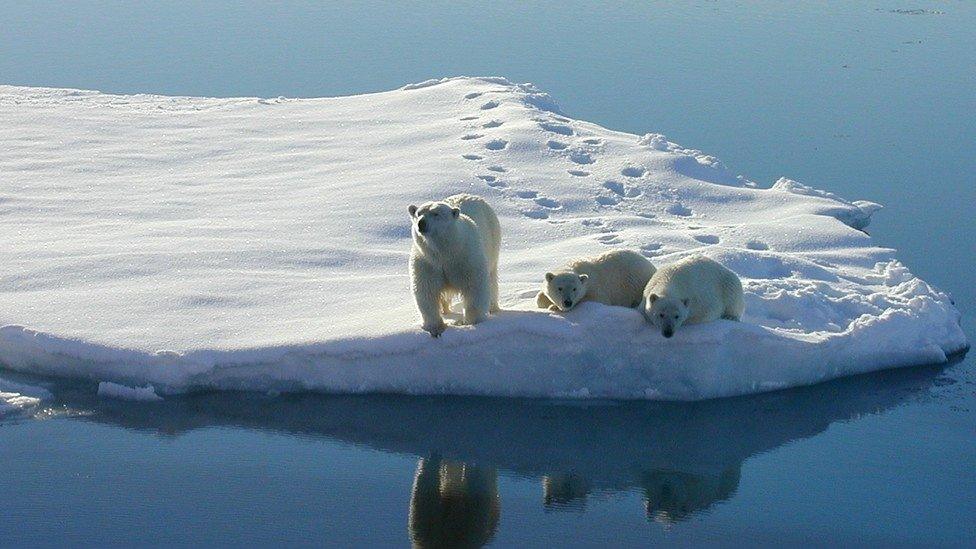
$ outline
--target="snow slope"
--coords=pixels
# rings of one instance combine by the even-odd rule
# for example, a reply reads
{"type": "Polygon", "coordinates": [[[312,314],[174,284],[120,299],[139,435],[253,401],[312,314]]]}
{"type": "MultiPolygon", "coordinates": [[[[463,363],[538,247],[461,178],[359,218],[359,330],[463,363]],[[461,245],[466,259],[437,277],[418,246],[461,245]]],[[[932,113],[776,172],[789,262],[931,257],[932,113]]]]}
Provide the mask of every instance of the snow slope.
{"type": "Polygon", "coordinates": [[[638,137],[562,116],[548,94],[498,78],[456,78],[417,84],[389,92],[331,99],[207,99],[0,86],[0,333],[0,363],[16,370],[154,387],[161,394],[204,388],[684,399],[698,399],[778,389],[876,369],[942,361],[968,346],[950,297],[919,279],[862,231],[878,204],[849,201],[784,178],[766,190],[731,172],[714,157],[678,146],[657,133],[638,137]],[[532,309],[542,273],[579,254],[595,254],[613,246],[639,249],[659,266],[690,253],[705,253],[742,276],[748,303],[743,323],[724,321],[684,328],[668,341],[649,328],[635,310],[588,304],[563,317],[532,309]],[[482,195],[493,204],[502,222],[501,292],[505,312],[476,327],[452,328],[438,341],[420,331],[407,276],[409,224],[406,206],[464,191],[482,195]]]}

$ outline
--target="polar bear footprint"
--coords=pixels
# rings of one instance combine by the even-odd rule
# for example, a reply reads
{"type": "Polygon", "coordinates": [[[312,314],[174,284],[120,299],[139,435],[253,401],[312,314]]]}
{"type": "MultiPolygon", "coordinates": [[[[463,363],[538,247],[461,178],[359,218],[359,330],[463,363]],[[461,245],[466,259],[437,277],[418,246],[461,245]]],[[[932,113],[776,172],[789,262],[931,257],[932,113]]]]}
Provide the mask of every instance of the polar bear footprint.
{"type": "Polygon", "coordinates": [[[492,151],[497,151],[505,149],[509,143],[505,140],[501,139],[494,139],[485,143],[485,148],[492,151]]]}
{"type": "Polygon", "coordinates": [[[502,181],[498,180],[497,176],[489,174],[484,174],[475,176],[479,179],[485,182],[487,186],[494,188],[501,189],[506,188],[508,185],[502,181]]]}
{"type": "Polygon", "coordinates": [[[560,209],[562,206],[558,200],[544,196],[540,196],[538,191],[532,190],[519,190],[514,193],[517,198],[531,201],[536,207],[527,210],[523,210],[522,214],[530,218],[537,219],[547,219],[549,216],[549,211],[560,209]]]}
{"type": "Polygon", "coordinates": [[[541,121],[543,122],[539,122],[539,127],[543,130],[561,135],[567,136],[571,136],[574,134],[573,129],[569,126],[564,124],[560,124],[547,122],[541,121]]]}
{"type": "Polygon", "coordinates": [[[703,244],[710,245],[717,244],[720,242],[720,238],[718,236],[707,234],[703,234],[701,235],[694,235],[693,238],[697,241],[703,244]]]}
{"type": "Polygon", "coordinates": [[[646,257],[651,258],[656,257],[664,253],[663,246],[658,243],[649,243],[641,246],[640,249],[641,253],[646,257]]]}
{"type": "Polygon", "coordinates": [[[603,234],[596,237],[596,240],[605,245],[613,245],[623,243],[623,239],[615,233],[611,233],[603,234]]]}

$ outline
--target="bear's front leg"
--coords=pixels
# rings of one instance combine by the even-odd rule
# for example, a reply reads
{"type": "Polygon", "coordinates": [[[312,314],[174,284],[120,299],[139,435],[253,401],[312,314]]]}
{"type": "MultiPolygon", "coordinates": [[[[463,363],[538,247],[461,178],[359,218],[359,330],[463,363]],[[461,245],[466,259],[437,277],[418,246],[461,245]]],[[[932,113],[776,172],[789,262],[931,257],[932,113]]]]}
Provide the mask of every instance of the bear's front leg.
{"type": "Polygon", "coordinates": [[[537,295],[536,302],[538,308],[545,309],[550,309],[555,306],[553,303],[544,292],[540,291],[537,295]]]}
{"type": "Polygon", "coordinates": [[[439,337],[445,330],[446,326],[440,313],[441,299],[441,294],[445,285],[442,275],[422,261],[411,261],[411,270],[412,287],[418,309],[422,318],[422,328],[435,338],[439,337]]]}

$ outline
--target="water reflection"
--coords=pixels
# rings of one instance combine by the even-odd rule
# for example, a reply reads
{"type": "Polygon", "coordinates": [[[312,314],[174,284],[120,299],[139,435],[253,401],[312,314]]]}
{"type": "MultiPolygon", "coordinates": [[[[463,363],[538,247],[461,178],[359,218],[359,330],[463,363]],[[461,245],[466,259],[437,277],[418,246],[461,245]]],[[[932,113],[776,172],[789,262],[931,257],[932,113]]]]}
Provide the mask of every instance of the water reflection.
{"type": "Polygon", "coordinates": [[[572,509],[581,509],[585,507],[585,503],[591,489],[591,484],[586,478],[572,473],[557,473],[543,476],[543,501],[547,510],[572,509]]]}
{"type": "Polygon", "coordinates": [[[498,525],[500,510],[496,470],[474,466],[460,462],[444,460],[437,456],[420,460],[416,472],[410,502],[408,526],[412,543],[416,547],[479,547],[491,541],[498,525]]]}
{"type": "Polygon", "coordinates": [[[716,475],[698,474],[690,474],[679,471],[658,470],[645,472],[641,477],[641,485],[644,492],[646,514],[652,520],[665,524],[671,524],[685,519],[698,511],[707,509],[715,503],[731,498],[739,486],[740,472],[739,467],[731,467],[716,475]]]}
{"type": "Polygon", "coordinates": [[[795,440],[818,435],[833,423],[884,411],[926,393],[943,368],[935,367],[882,372],[800,389],[747,397],[694,403],[659,403],[525,400],[447,397],[284,395],[275,397],[251,394],[198,394],[152,403],[129,403],[96,398],[92,386],[52,387],[60,406],[86,411],[85,420],[174,436],[203,427],[228,426],[334,440],[417,457],[418,461],[407,520],[410,539],[417,546],[479,546],[492,539],[502,513],[504,494],[499,494],[498,472],[539,481],[540,505],[550,511],[583,510],[592,494],[624,491],[642,494],[647,518],[666,524],[680,522],[736,496],[744,460],[795,440]]]}

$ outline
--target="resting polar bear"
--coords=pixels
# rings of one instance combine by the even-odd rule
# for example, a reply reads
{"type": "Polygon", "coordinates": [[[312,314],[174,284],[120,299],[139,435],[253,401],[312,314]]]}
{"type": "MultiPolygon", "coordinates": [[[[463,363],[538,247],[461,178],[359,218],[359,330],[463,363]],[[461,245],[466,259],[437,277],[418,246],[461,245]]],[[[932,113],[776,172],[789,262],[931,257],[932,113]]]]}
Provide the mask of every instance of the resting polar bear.
{"type": "Polygon", "coordinates": [[[595,257],[578,259],[573,261],[560,271],[546,273],[542,291],[537,294],[537,306],[555,311],[568,311],[582,301],[593,301],[609,305],[636,307],[641,300],[643,290],[656,269],[651,262],[638,252],[630,250],[614,250],[595,257]]]}
{"type": "Polygon", "coordinates": [[[489,313],[498,311],[498,287],[497,268],[501,235],[497,216],[485,200],[474,195],[458,194],[439,202],[429,202],[418,207],[411,204],[408,209],[412,219],[412,232],[413,242],[410,259],[410,273],[413,293],[423,321],[423,329],[436,338],[446,329],[441,313],[449,312],[450,302],[459,293],[463,302],[463,319],[459,324],[476,324],[486,319],[489,313]]]}
{"type": "Polygon", "coordinates": [[[744,300],[741,282],[735,273],[713,260],[703,256],[691,256],[659,269],[647,284],[640,308],[646,319],[661,330],[664,337],[670,338],[678,327],[684,324],[700,323],[720,319],[739,320],[744,310],[744,300]]]}

